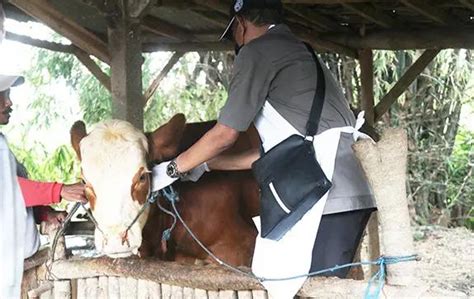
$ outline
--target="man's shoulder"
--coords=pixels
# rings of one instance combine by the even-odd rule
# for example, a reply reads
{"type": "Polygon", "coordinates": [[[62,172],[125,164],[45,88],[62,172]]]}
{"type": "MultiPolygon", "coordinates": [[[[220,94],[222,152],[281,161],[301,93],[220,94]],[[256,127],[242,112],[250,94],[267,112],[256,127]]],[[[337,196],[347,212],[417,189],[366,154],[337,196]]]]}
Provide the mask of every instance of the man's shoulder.
{"type": "Polygon", "coordinates": [[[279,24],[272,28],[265,34],[258,38],[253,40],[244,46],[242,49],[243,52],[246,52],[245,55],[252,56],[258,56],[262,57],[266,59],[270,59],[275,56],[277,57],[296,47],[301,47],[302,43],[291,31],[287,26],[283,24],[279,24]]]}

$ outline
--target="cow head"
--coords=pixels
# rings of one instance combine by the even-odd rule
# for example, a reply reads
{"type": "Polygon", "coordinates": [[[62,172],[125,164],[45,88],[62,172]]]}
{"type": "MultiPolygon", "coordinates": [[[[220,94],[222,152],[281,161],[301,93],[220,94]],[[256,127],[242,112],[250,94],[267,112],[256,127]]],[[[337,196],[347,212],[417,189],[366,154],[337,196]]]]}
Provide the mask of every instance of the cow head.
{"type": "Polygon", "coordinates": [[[126,231],[146,202],[150,191],[151,184],[150,171],[147,166],[149,161],[161,162],[173,158],[177,153],[179,143],[185,124],[185,117],[180,114],[174,117],[167,123],[153,132],[146,135],[135,128],[128,122],[117,120],[111,120],[100,123],[87,135],[84,122],[76,122],[71,129],[71,139],[72,145],[81,162],[82,174],[86,187],[86,195],[89,201],[92,213],[98,224],[95,230],[95,244],[98,251],[112,257],[126,257],[137,253],[142,241],[142,230],[148,218],[148,208],[144,211],[135,223],[126,231]]]}

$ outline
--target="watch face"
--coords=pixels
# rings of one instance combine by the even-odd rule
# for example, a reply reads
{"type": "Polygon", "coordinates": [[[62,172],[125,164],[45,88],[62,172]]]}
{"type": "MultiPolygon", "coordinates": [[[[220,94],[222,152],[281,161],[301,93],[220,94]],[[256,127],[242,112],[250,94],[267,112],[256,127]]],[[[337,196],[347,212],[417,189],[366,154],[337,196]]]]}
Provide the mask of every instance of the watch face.
{"type": "Polygon", "coordinates": [[[171,162],[167,167],[166,172],[167,175],[171,177],[173,177],[174,172],[174,168],[171,162]]]}
{"type": "Polygon", "coordinates": [[[172,178],[176,178],[178,175],[177,167],[175,162],[173,160],[167,167],[167,168],[166,172],[168,176],[172,178]]]}

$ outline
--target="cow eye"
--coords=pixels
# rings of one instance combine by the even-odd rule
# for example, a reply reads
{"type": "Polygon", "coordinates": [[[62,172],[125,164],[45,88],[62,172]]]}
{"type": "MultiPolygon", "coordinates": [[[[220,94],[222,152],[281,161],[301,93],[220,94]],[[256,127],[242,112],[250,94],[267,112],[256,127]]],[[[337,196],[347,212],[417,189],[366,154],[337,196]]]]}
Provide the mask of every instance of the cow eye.
{"type": "Polygon", "coordinates": [[[147,182],[146,181],[147,178],[145,173],[143,173],[140,177],[139,179],[141,183],[147,182]]]}

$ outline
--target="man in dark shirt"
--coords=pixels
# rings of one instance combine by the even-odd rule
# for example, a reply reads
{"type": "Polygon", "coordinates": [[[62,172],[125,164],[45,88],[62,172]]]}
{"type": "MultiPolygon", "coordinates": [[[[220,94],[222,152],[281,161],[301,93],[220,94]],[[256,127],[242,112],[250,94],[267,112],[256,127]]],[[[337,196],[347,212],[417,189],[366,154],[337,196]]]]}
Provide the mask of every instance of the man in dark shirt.
{"type": "MultiPolygon", "coordinates": [[[[233,157],[218,155],[235,142],[240,132],[246,131],[255,120],[264,103],[269,102],[281,116],[302,134],[304,134],[316,88],[317,75],[316,66],[311,54],[304,45],[281,20],[281,2],[277,0],[235,0],[232,7],[232,20],[223,36],[234,40],[239,51],[234,63],[233,73],[227,100],[220,113],[217,124],[191,148],[180,155],[167,166],[170,175],[177,177],[207,161],[210,168],[224,170],[249,169],[254,161],[260,157],[257,150],[233,157]]],[[[333,186],[329,193],[313,251],[313,260],[311,270],[315,271],[351,262],[371,212],[375,207],[371,191],[355,158],[351,148],[354,141],[352,134],[342,132],[336,154],[334,173],[331,179],[333,186]]],[[[342,89],[326,66],[322,63],[326,84],[325,99],[319,124],[318,135],[332,128],[353,127],[356,121],[343,94],[342,89]]],[[[347,276],[348,268],[325,274],[343,277],[347,276]]]]}

